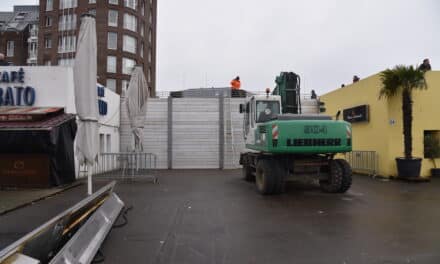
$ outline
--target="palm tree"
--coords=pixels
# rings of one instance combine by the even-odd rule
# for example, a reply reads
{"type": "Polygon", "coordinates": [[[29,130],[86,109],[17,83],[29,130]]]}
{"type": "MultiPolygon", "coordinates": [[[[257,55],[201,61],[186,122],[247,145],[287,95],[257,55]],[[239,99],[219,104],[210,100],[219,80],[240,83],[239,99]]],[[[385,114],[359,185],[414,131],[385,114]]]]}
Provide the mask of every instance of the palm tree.
{"type": "Polygon", "coordinates": [[[396,96],[401,92],[402,98],[403,130],[404,138],[404,149],[405,159],[412,159],[412,107],[413,102],[412,99],[412,91],[418,89],[420,90],[427,89],[427,85],[424,74],[425,72],[412,66],[398,65],[391,69],[387,69],[381,72],[380,74],[382,85],[379,98],[390,98],[396,96]]]}

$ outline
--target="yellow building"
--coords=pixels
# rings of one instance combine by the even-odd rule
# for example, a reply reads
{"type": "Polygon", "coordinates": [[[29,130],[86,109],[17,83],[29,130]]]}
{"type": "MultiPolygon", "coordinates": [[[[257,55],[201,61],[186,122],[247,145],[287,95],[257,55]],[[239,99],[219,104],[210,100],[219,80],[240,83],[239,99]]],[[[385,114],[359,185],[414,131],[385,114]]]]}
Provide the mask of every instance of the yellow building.
{"type": "MultiPolygon", "coordinates": [[[[352,123],[353,135],[353,151],[376,151],[378,163],[377,170],[377,174],[387,177],[393,177],[397,176],[397,171],[395,157],[404,157],[404,152],[402,118],[402,109],[401,96],[399,95],[391,99],[379,99],[379,91],[381,88],[381,83],[379,73],[358,82],[333,91],[323,95],[319,98],[325,103],[326,110],[326,114],[333,116],[339,111],[341,111],[341,120],[343,112],[358,106],[364,106],[367,110],[367,121],[356,122],[352,123]]],[[[429,177],[431,174],[430,169],[434,167],[433,162],[429,159],[424,159],[424,137],[425,133],[440,133],[440,71],[430,71],[425,75],[429,89],[413,92],[413,156],[423,158],[422,162],[421,177],[429,177]]],[[[358,114],[357,111],[352,111],[354,115],[358,114]]],[[[348,118],[354,118],[349,115],[348,118]]]]}

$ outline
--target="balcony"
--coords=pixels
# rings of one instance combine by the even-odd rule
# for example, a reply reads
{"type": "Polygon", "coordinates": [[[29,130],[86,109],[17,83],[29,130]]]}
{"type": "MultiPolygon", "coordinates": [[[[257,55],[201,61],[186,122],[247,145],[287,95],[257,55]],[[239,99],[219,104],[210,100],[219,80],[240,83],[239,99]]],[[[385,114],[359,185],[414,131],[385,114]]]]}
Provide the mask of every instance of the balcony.
{"type": "Polygon", "coordinates": [[[29,57],[27,60],[27,64],[30,65],[37,65],[37,58],[35,57],[29,57]]]}
{"type": "Polygon", "coordinates": [[[30,32],[30,37],[38,37],[38,29],[31,29],[30,32]]]}

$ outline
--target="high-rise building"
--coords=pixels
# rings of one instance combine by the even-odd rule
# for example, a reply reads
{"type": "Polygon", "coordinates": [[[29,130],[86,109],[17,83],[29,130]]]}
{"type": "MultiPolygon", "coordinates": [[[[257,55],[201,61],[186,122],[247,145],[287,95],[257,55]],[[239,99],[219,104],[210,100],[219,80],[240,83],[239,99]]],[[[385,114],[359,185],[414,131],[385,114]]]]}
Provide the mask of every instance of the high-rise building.
{"type": "Polygon", "coordinates": [[[131,72],[134,66],[139,65],[143,66],[145,76],[152,96],[155,96],[156,54],[156,20],[157,0],[40,0],[40,12],[38,58],[38,65],[73,65],[75,56],[77,39],[81,21],[80,16],[85,13],[92,13],[96,15],[96,23],[98,54],[98,82],[119,93],[128,86],[131,72]]]}
{"type": "Polygon", "coordinates": [[[5,54],[6,61],[13,65],[37,65],[38,37],[39,7],[35,5],[19,5],[14,7],[13,12],[0,12],[0,53],[5,54]]]}

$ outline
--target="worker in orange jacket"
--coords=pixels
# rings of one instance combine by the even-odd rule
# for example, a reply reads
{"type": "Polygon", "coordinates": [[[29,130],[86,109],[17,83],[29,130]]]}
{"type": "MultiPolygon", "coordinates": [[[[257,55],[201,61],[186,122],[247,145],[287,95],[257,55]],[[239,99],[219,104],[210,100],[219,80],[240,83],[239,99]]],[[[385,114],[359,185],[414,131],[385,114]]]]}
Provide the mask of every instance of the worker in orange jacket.
{"type": "Polygon", "coordinates": [[[238,76],[232,80],[230,84],[231,84],[231,88],[234,90],[239,90],[241,87],[240,77],[238,76]]]}

